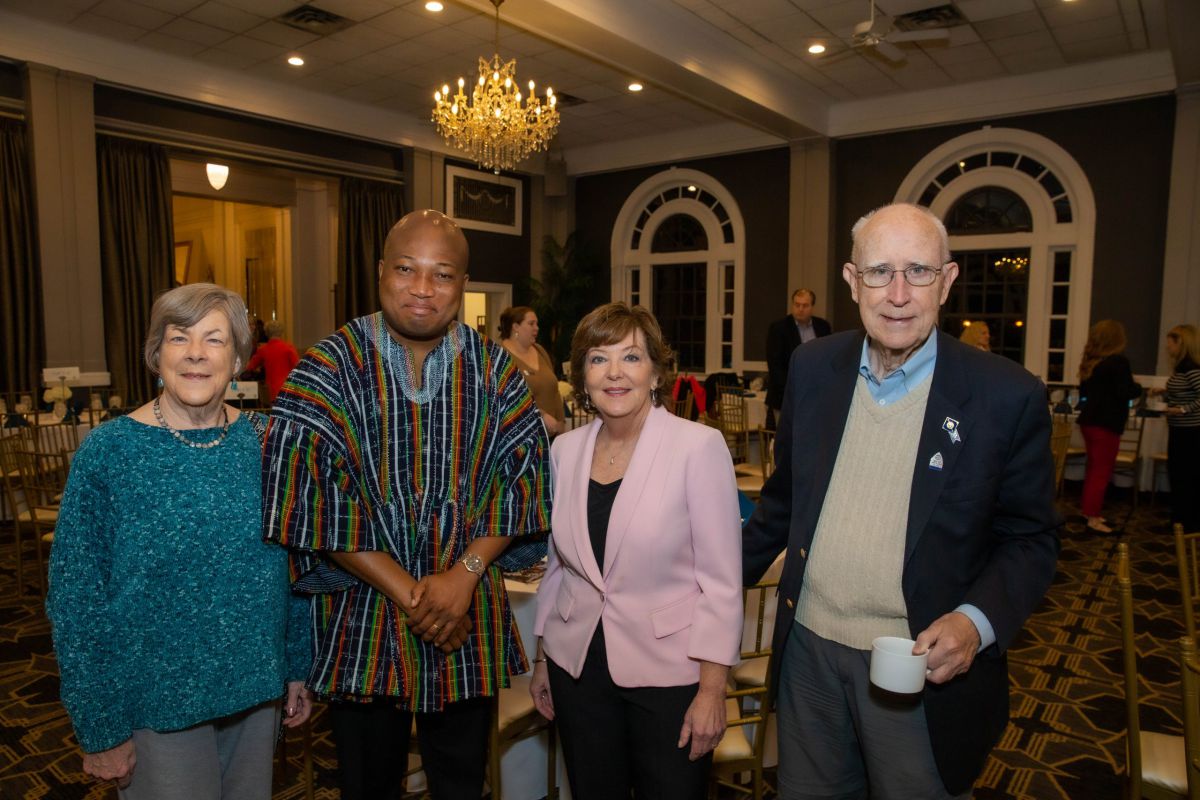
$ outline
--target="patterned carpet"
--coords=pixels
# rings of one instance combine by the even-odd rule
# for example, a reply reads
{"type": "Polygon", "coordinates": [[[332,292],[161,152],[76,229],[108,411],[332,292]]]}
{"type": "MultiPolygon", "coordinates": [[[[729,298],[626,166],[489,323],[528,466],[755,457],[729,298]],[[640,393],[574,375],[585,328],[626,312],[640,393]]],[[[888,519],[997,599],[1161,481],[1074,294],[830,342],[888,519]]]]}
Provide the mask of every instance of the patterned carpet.
{"type": "MultiPolygon", "coordinates": [[[[980,800],[1008,798],[1115,800],[1121,796],[1124,761],[1124,717],[1117,594],[1111,563],[1117,539],[1088,536],[1074,503],[1078,488],[1069,486],[1063,508],[1068,524],[1056,582],[1011,652],[1012,722],[978,782],[974,796],[980,800]]],[[[80,761],[68,720],[58,702],[57,673],[47,624],[31,583],[23,600],[14,597],[14,555],[10,530],[0,530],[0,666],[0,798],[16,800],[105,800],[116,796],[110,785],[100,786],[79,772],[80,761]]],[[[1175,583],[1173,546],[1162,498],[1154,509],[1145,502],[1134,512],[1118,491],[1109,500],[1110,518],[1120,521],[1128,514],[1125,530],[1133,555],[1139,665],[1142,678],[1142,723],[1145,730],[1181,733],[1175,642],[1182,632],[1182,615],[1175,583]]],[[[336,762],[323,713],[313,723],[316,799],[336,799],[336,762]]],[[[294,733],[287,747],[287,771],[277,764],[275,799],[294,800],[305,796],[300,767],[302,752],[299,735],[294,733]]]]}

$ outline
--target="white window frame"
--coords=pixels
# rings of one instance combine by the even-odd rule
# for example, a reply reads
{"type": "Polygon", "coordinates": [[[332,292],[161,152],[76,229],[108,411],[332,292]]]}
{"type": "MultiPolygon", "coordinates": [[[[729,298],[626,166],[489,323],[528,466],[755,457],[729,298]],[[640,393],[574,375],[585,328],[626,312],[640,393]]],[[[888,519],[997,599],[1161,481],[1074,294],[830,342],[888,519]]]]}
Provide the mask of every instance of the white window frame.
{"type": "Polygon", "coordinates": [[[611,240],[611,298],[630,302],[632,294],[631,271],[640,270],[639,303],[647,308],[653,308],[653,267],[659,265],[706,263],[706,345],[704,374],[728,370],[741,373],[744,369],[745,232],[743,217],[733,196],[713,177],[697,170],[673,168],[649,177],[629,194],[616,219],[611,240]],[[681,213],[693,217],[703,226],[708,240],[708,250],[673,253],[651,253],[651,244],[658,228],[668,217],[681,213]],[[662,203],[650,216],[643,227],[637,249],[630,246],[638,219],[649,204],[661,193],[680,186],[695,186],[697,197],[702,190],[717,199],[729,217],[734,242],[726,243],[720,220],[712,209],[695,199],[683,197],[662,203]],[[730,264],[734,267],[734,300],[732,355],[731,367],[725,368],[721,364],[721,330],[724,290],[721,280],[723,267],[730,264]]]}
{"type": "Polygon", "coordinates": [[[956,137],[933,150],[911,170],[896,193],[896,202],[917,203],[928,185],[948,167],[978,153],[999,151],[1012,152],[1038,160],[1060,180],[1071,203],[1072,222],[1058,223],[1052,201],[1042,185],[1022,171],[1010,167],[988,166],[968,171],[946,183],[932,202],[931,211],[943,220],[954,203],[970,191],[992,184],[1015,192],[1029,207],[1033,223],[1033,232],[971,236],[950,236],[950,250],[1030,248],[1029,297],[1026,311],[1025,368],[1045,380],[1047,371],[1054,251],[1072,250],[1072,260],[1063,382],[1071,383],[1085,343],[1090,322],[1095,227],[1095,200],[1086,174],[1069,153],[1048,138],[1020,129],[986,128],[956,137]]]}

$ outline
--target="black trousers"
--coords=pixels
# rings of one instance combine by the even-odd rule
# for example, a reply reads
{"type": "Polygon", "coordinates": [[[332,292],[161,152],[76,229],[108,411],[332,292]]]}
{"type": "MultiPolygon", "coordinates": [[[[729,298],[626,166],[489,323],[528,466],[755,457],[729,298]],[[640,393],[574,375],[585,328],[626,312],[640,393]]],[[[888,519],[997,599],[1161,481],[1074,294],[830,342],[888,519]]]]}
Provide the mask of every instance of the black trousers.
{"type": "Polygon", "coordinates": [[[1200,449],[1200,427],[1168,426],[1168,473],[1171,491],[1171,519],[1173,523],[1182,523],[1187,533],[1200,530],[1200,449]]]}
{"type": "Polygon", "coordinates": [[[684,715],[697,693],[698,683],[686,686],[625,688],[614,684],[608,670],[602,627],[597,628],[578,681],[549,659],[548,663],[553,703],[572,795],[578,800],[628,800],[631,795],[638,800],[701,800],[706,797],[706,786],[712,760],[711,752],[697,762],[689,761],[690,744],[676,747],[684,715]]]}
{"type": "MultiPolygon", "coordinates": [[[[399,800],[403,795],[403,785],[414,713],[395,708],[394,702],[379,700],[371,703],[336,701],[330,703],[331,724],[340,770],[339,786],[342,800],[399,800]]],[[[449,704],[441,712],[415,713],[419,749],[431,796],[436,800],[478,800],[482,794],[487,771],[487,751],[491,718],[491,698],[482,697],[449,704]]]]}

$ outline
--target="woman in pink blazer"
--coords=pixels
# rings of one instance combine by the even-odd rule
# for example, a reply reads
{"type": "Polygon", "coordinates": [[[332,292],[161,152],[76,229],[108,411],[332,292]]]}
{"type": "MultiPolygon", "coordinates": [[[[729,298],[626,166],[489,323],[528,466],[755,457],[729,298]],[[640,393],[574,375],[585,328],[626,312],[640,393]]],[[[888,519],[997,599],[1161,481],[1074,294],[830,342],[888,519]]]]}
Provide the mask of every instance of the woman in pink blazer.
{"type": "Polygon", "coordinates": [[[535,632],[540,637],[531,690],[541,714],[558,721],[572,792],[576,798],[703,798],[713,750],[724,732],[727,669],[738,660],[742,621],[739,512],[733,466],[722,435],[714,429],[673,416],[659,405],[659,393],[667,384],[671,354],[654,317],[646,309],[615,302],[592,311],[578,326],[572,342],[571,377],[577,399],[599,412],[592,424],[557,437],[551,452],[555,487],[548,569],[539,589],[535,632]]]}

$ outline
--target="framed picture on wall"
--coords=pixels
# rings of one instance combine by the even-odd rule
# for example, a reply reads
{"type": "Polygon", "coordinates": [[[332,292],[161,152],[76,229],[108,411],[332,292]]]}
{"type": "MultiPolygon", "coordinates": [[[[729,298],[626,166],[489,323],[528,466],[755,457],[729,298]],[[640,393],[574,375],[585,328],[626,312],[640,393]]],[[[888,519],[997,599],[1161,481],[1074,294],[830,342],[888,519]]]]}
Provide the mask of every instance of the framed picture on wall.
{"type": "Polygon", "coordinates": [[[445,186],[447,212],[461,227],[519,236],[522,232],[522,183],[516,179],[470,169],[447,165],[445,186]]]}

